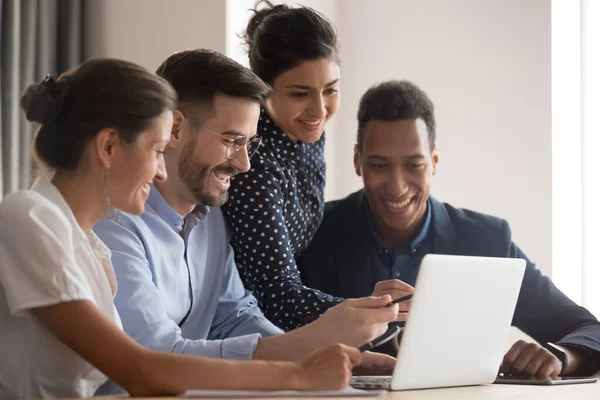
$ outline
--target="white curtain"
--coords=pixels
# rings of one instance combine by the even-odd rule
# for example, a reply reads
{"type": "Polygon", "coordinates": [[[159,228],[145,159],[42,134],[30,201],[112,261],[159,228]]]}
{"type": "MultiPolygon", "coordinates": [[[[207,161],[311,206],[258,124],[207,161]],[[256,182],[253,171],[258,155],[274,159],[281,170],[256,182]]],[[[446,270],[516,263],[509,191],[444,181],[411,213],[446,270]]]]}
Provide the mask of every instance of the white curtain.
{"type": "Polygon", "coordinates": [[[32,128],[20,110],[19,103],[21,94],[26,86],[42,79],[49,73],[60,73],[82,62],[83,32],[83,24],[84,0],[0,0],[0,199],[6,194],[29,186],[31,181],[31,165],[30,149],[32,128]]]}
{"type": "Polygon", "coordinates": [[[583,225],[582,289],[582,303],[590,309],[596,316],[600,317],[600,0],[581,0],[581,36],[582,42],[581,53],[582,125],[582,142],[583,164],[582,171],[583,205],[582,209],[583,225]]]}
{"type": "Polygon", "coordinates": [[[552,58],[553,172],[553,263],[552,276],[555,283],[570,297],[587,308],[600,319],[600,0],[552,0],[552,58]]]}

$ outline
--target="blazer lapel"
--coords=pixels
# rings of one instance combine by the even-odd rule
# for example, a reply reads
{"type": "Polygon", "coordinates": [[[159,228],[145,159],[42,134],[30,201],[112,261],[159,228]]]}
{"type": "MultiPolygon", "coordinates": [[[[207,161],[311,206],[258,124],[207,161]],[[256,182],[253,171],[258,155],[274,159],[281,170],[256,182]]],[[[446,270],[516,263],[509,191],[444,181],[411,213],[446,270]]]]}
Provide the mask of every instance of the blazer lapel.
{"type": "Polygon", "coordinates": [[[457,239],[457,233],[453,223],[443,204],[438,201],[433,197],[430,197],[430,203],[432,207],[432,227],[433,232],[432,245],[432,252],[435,254],[443,254],[458,255],[462,254],[461,246],[457,239]]]}
{"type": "Polygon", "coordinates": [[[367,263],[368,241],[369,243],[368,233],[367,218],[365,213],[366,201],[363,190],[356,192],[353,200],[346,205],[347,209],[341,214],[347,216],[348,220],[343,228],[338,231],[342,232],[339,238],[338,245],[344,250],[335,252],[340,255],[340,260],[335,262],[339,267],[339,290],[344,293],[344,297],[357,297],[370,295],[372,292],[364,293],[365,283],[365,279],[373,280],[373,274],[367,263]]]}

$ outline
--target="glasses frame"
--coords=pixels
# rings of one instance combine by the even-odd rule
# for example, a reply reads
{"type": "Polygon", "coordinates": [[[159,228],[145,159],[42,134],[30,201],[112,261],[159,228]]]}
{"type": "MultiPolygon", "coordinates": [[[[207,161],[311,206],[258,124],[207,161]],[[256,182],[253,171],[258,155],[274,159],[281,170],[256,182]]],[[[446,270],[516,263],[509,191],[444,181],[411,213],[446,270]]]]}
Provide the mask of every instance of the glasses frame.
{"type": "Polygon", "coordinates": [[[262,143],[262,138],[257,136],[250,140],[248,140],[244,135],[239,135],[232,139],[207,127],[206,126],[183,114],[185,119],[197,126],[208,131],[221,138],[225,147],[226,145],[225,155],[228,160],[234,159],[241,149],[245,147],[249,159],[256,154],[262,143]],[[239,140],[243,140],[243,145],[235,142],[239,140]],[[250,151],[250,145],[255,146],[254,150],[250,151]]]}

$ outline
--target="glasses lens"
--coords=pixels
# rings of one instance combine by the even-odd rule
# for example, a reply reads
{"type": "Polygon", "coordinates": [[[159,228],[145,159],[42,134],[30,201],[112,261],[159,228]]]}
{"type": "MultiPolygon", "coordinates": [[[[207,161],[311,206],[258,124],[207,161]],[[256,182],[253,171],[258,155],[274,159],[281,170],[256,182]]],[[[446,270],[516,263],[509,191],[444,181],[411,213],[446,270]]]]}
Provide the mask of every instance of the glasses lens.
{"type": "Polygon", "coordinates": [[[246,138],[242,136],[239,136],[232,140],[233,141],[228,141],[227,147],[226,150],[226,155],[227,159],[231,159],[235,157],[238,152],[246,145],[246,138]]]}
{"type": "Polygon", "coordinates": [[[227,159],[231,159],[234,158],[237,153],[236,149],[239,147],[233,142],[226,147],[226,157],[227,159]]]}

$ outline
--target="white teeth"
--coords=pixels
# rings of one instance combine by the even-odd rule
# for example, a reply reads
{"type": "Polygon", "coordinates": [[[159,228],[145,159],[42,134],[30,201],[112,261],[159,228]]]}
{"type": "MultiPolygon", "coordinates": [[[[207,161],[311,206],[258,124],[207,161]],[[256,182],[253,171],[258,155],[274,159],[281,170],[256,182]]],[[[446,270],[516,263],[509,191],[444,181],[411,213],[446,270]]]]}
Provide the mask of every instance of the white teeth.
{"type": "Polygon", "coordinates": [[[402,202],[396,202],[386,201],[386,204],[392,208],[396,208],[397,209],[405,207],[411,202],[411,200],[410,198],[402,202]]]}
{"type": "Polygon", "coordinates": [[[321,121],[319,120],[317,121],[300,121],[306,124],[315,126],[319,124],[320,124],[321,121]]]}
{"type": "Polygon", "coordinates": [[[142,190],[146,192],[149,192],[150,190],[150,184],[146,184],[142,186],[142,190]]]}
{"type": "Polygon", "coordinates": [[[214,173],[215,177],[219,180],[223,182],[227,182],[229,180],[230,176],[228,174],[218,173],[214,173]]]}

